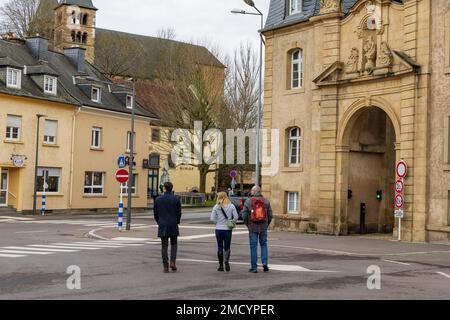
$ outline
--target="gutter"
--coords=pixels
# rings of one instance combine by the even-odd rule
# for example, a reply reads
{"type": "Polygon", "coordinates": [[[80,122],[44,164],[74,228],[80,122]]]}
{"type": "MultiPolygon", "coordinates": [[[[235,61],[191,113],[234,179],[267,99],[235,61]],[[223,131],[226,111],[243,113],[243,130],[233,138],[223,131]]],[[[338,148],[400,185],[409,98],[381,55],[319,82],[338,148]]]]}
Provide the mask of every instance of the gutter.
{"type": "Polygon", "coordinates": [[[78,106],[77,111],[73,114],[72,121],[72,137],[71,146],[70,175],[69,182],[70,180],[69,191],[69,202],[68,207],[72,209],[73,201],[73,186],[74,180],[73,182],[74,172],[74,152],[75,138],[76,118],[78,114],[79,114],[81,110],[81,106],[78,106]]]}

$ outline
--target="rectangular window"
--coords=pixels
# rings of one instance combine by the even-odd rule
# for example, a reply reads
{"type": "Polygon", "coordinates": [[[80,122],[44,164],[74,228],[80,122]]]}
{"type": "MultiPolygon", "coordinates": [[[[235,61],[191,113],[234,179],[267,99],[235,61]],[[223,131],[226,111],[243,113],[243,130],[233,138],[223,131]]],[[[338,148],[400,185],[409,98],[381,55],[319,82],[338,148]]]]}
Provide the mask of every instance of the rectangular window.
{"type": "Polygon", "coordinates": [[[127,95],[126,98],[126,106],[128,109],[132,109],[133,107],[133,96],[129,95],[127,95]]]}
{"type": "Polygon", "coordinates": [[[158,129],[152,129],[152,141],[154,142],[158,142],[159,144],[160,140],[160,130],[158,129]]]}
{"type": "Polygon", "coordinates": [[[93,102],[97,102],[100,103],[101,101],[101,89],[97,87],[93,87],[92,90],[92,94],[91,99],[93,102]]]}
{"type": "Polygon", "coordinates": [[[95,149],[99,149],[101,148],[102,132],[102,128],[94,127],[92,130],[91,144],[91,148],[95,149]]]}
{"type": "MultiPolygon", "coordinates": [[[[130,153],[131,151],[131,132],[127,132],[127,137],[126,152],[130,153]]],[[[136,146],[136,134],[134,134],[133,145],[134,152],[135,154],[136,146]]]]}
{"type": "Polygon", "coordinates": [[[17,69],[9,68],[7,68],[7,87],[18,89],[22,88],[21,87],[21,70],[17,69]]]}
{"type": "Polygon", "coordinates": [[[57,131],[58,123],[57,121],[49,120],[45,120],[44,137],[44,143],[49,144],[56,144],[57,131]]]}
{"type": "Polygon", "coordinates": [[[289,215],[290,214],[298,214],[299,212],[299,193],[297,192],[288,192],[288,201],[287,206],[289,215]]]}
{"type": "MultiPolygon", "coordinates": [[[[132,185],[132,194],[135,195],[136,195],[137,191],[137,184],[138,176],[137,174],[133,174],[132,185]]],[[[126,195],[127,193],[128,195],[128,183],[121,185],[122,194],[126,195]]]]}
{"type": "Polygon", "coordinates": [[[45,75],[44,78],[44,92],[50,94],[56,95],[57,93],[57,78],[55,77],[45,75]]]}
{"type": "Polygon", "coordinates": [[[302,12],[302,0],[290,0],[290,14],[294,14],[302,12]]]}
{"type": "Polygon", "coordinates": [[[104,191],[104,173],[102,172],[85,172],[84,194],[87,195],[103,195],[104,191]]]}
{"type": "Polygon", "coordinates": [[[7,140],[18,141],[20,140],[21,134],[21,127],[22,117],[20,116],[8,115],[7,117],[6,138],[7,140]]]}
{"type": "Polygon", "coordinates": [[[37,192],[43,192],[45,186],[45,192],[54,193],[58,193],[60,190],[60,185],[61,169],[57,168],[38,168],[37,181],[37,192]]]}

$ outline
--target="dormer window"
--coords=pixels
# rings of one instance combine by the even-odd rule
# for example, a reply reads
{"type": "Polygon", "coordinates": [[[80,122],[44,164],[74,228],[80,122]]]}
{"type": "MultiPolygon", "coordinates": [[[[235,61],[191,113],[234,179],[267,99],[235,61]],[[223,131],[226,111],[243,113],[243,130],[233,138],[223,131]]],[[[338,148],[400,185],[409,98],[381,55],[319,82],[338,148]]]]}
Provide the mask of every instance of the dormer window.
{"type": "Polygon", "coordinates": [[[97,87],[93,87],[91,93],[91,100],[94,102],[100,103],[101,99],[101,89],[97,87]]]}
{"type": "Polygon", "coordinates": [[[55,95],[57,94],[57,78],[52,76],[49,76],[45,75],[44,78],[44,93],[55,95]]]}
{"type": "Polygon", "coordinates": [[[290,14],[302,13],[302,0],[290,0],[290,6],[289,10],[290,14]]]}
{"type": "Polygon", "coordinates": [[[7,87],[16,89],[20,89],[21,87],[21,69],[7,68],[7,87]]]}
{"type": "Polygon", "coordinates": [[[127,95],[126,98],[126,106],[128,109],[132,109],[133,107],[133,96],[131,95],[127,95]]]}

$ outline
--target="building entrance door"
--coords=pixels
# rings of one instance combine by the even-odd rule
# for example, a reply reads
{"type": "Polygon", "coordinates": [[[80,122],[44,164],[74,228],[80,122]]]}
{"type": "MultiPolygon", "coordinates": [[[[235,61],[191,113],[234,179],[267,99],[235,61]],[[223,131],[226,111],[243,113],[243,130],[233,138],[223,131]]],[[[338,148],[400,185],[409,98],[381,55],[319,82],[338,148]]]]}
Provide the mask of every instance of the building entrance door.
{"type": "Polygon", "coordinates": [[[0,183],[0,207],[7,207],[8,205],[8,192],[9,178],[9,174],[8,170],[1,170],[0,183]]]}

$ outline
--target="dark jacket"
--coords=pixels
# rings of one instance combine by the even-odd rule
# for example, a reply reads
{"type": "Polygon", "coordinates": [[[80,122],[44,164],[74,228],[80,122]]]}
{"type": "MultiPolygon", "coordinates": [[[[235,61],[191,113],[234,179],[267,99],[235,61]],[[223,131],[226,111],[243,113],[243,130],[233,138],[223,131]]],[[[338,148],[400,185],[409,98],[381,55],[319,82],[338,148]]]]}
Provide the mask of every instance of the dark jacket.
{"type": "Polygon", "coordinates": [[[254,223],[250,220],[252,209],[252,198],[258,198],[263,196],[260,194],[256,194],[251,198],[247,199],[244,205],[243,209],[242,214],[244,221],[250,232],[255,233],[267,232],[268,228],[271,223],[273,218],[273,214],[270,203],[266,198],[265,201],[265,206],[267,213],[267,218],[264,222],[260,223],[254,223]]]}
{"type": "Polygon", "coordinates": [[[165,193],[164,195],[157,198],[154,207],[154,216],[156,221],[158,225],[158,236],[159,238],[175,236],[179,236],[179,225],[181,221],[182,212],[181,207],[181,203],[179,199],[170,193],[165,193]]]}

